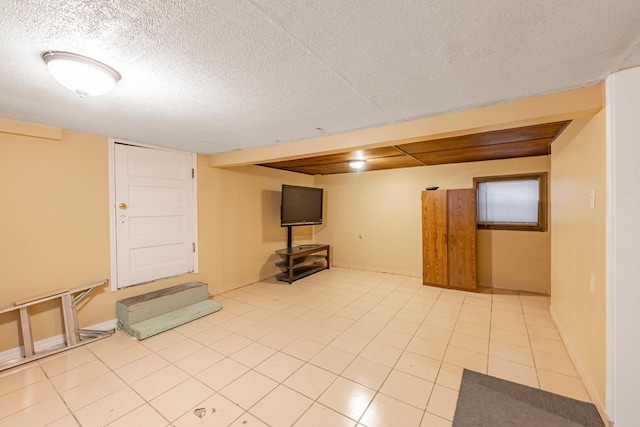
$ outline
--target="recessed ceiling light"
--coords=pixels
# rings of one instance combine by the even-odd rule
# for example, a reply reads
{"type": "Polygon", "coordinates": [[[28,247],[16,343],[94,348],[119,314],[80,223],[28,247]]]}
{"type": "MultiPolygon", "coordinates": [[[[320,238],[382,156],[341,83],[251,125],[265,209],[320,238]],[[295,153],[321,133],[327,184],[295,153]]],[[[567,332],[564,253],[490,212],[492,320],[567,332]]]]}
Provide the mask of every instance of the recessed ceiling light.
{"type": "Polygon", "coordinates": [[[351,168],[355,169],[359,169],[363,168],[366,162],[365,160],[350,160],[348,163],[351,168]]]}
{"type": "Polygon", "coordinates": [[[65,87],[75,92],[82,97],[100,95],[104,94],[110,91],[121,78],[120,73],[107,65],[87,57],[73,53],[57,51],[51,51],[43,53],[42,57],[49,71],[56,80],[65,87]]]}

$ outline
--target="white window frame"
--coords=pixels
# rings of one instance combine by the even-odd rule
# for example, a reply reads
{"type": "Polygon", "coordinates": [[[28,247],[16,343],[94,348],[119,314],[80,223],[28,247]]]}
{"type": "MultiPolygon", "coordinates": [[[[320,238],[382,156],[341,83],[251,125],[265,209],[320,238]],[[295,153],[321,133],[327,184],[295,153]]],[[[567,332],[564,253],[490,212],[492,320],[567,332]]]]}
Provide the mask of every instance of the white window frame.
{"type": "Polygon", "coordinates": [[[483,177],[474,177],[474,188],[477,194],[479,184],[492,182],[527,181],[537,180],[539,189],[538,204],[538,220],[537,224],[529,224],[513,222],[498,222],[490,223],[477,221],[477,229],[500,230],[527,231],[538,231],[543,232],[547,231],[548,190],[547,186],[548,176],[547,172],[533,173],[483,177]]]}

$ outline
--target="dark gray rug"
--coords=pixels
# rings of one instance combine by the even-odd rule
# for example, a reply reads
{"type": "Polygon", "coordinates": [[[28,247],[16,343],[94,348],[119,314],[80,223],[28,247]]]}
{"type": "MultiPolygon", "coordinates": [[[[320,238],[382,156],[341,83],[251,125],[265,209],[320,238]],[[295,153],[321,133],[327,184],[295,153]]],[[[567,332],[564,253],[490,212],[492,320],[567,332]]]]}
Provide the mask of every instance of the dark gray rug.
{"type": "Polygon", "coordinates": [[[535,426],[556,427],[605,427],[594,404],[576,400],[464,369],[462,381],[453,422],[453,427],[499,427],[508,426],[531,427],[535,426]]]}

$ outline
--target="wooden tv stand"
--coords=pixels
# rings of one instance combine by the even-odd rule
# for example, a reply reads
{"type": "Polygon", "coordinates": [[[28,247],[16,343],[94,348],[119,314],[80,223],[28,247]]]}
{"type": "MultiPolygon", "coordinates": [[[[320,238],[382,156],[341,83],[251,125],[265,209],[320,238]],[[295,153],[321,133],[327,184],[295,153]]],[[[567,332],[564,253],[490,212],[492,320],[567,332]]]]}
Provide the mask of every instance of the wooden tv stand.
{"type": "Polygon", "coordinates": [[[323,244],[309,244],[281,249],[275,252],[284,258],[275,264],[285,270],[281,273],[276,275],[276,279],[280,281],[284,281],[289,283],[320,271],[330,268],[330,246],[323,244]],[[325,252],[325,255],[312,255],[321,252],[325,252]]]}

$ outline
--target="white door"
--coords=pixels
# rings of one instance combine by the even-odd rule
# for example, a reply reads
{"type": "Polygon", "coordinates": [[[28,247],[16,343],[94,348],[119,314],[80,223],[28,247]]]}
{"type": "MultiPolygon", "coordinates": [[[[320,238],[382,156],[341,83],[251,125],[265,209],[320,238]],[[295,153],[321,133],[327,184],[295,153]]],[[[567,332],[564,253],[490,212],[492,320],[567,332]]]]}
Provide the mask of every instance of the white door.
{"type": "Polygon", "coordinates": [[[120,144],[116,143],[114,149],[115,200],[117,284],[119,288],[194,271],[195,259],[195,218],[193,158],[191,154],[120,144]]]}

